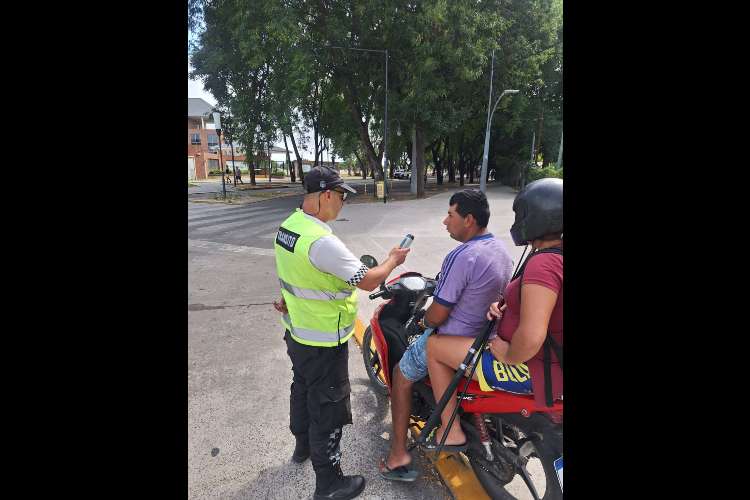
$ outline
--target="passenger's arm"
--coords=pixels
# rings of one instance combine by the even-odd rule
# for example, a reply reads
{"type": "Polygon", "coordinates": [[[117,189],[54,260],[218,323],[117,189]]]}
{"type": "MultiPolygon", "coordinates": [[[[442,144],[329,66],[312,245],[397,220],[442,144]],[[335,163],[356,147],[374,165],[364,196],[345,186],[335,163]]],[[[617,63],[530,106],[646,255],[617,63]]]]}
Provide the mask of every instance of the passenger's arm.
{"type": "Polygon", "coordinates": [[[513,335],[510,344],[498,337],[491,343],[491,350],[496,359],[501,362],[512,365],[524,363],[530,359],[541,349],[548,331],[549,322],[557,300],[557,293],[549,288],[536,284],[525,284],[522,288],[520,323],[513,335]]]}
{"type": "Polygon", "coordinates": [[[433,300],[433,301],[426,311],[423,320],[428,327],[437,327],[444,323],[448,318],[452,309],[452,308],[438,303],[433,300]]]}
{"type": "Polygon", "coordinates": [[[394,247],[389,253],[389,255],[384,262],[377,266],[368,270],[366,274],[356,286],[362,290],[371,291],[378,287],[379,284],[386,280],[389,275],[396,267],[404,262],[407,254],[411,250],[408,248],[402,248],[394,247]]]}

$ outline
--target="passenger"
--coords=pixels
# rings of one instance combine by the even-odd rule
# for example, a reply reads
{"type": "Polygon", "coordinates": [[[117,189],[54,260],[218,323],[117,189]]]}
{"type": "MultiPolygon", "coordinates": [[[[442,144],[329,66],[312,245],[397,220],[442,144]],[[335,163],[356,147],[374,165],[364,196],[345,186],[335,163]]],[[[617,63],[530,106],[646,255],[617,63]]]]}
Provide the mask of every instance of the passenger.
{"type": "MultiPolygon", "coordinates": [[[[563,180],[547,178],[530,183],[517,195],[513,205],[515,220],[510,232],[516,246],[531,244],[532,252],[503,292],[505,304],[493,303],[487,313],[487,319],[498,318],[497,336],[490,340],[480,358],[474,377],[484,391],[499,390],[522,394],[534,394],[537,406],[551,406],[554,399],[562,399],[563,388],[562,369],[562,358],[556,354],[563,341],[563,180]],[[545,350],[549,360],[550,386],[545,385],[545,350]]],[[[455,370],[463,361],[472,342],[472,338],[433,334],[427,342],[429,376],[436,402],[440,400],[455,374],[455,370]]],[[[440,442],[457,403],[455,392],[441,414],[442,426],[436,431],[435,442],[440,442]]],[[[459,445],[466,442],[466,437],[460,426],[454,422],[445,441],[445,445],[459,445]]]]}

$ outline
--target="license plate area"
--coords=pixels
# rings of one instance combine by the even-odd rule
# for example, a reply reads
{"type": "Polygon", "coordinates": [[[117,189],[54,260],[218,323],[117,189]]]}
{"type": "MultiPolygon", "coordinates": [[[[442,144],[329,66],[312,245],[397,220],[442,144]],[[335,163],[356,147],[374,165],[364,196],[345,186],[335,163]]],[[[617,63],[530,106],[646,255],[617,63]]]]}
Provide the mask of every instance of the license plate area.
{"type": "Polygon", "coordinates": [[[559,483],[562,492],[563,488],[563,457],[561,456],[560,458],[556,459],[553,463],[559,483]]]}

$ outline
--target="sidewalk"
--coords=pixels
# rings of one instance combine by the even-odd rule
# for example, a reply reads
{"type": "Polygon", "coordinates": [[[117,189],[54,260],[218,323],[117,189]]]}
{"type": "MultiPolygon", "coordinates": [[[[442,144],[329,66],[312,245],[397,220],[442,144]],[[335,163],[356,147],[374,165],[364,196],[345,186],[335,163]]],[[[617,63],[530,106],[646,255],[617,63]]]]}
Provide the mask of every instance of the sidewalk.
{"type": "Polygon", "coordinates": [[[289,178],[279,179],[274,179],[269,183],[267,178],[262,179],[256,176],[256,186],[251,186],[249,178],[243,178],[243,183],[238,182],[235,188],[234,182],[226,184],[227,201],[223,201],[223,193],[221,177],[212,177],[205,180],[188,181],[195,187],[188,187],[188,201],[212,203],[232,203],[236,204],[251,203],[266,199],[284,196],[303,194],[304,190],[300,182],[290,183],[289,178]]]}
{"type": "MultiPolygon", "coordinates": [[[[233,183],[226,184],[227,201],[223,200],[221,177],[213,177],[206,180],[189,181],[196,186],[188,187],[188,201],[211,203],[224,203],[239,204],[252,203],[266,199],[304,194],[305,190],[300,181],[292,183],[289,177],[281,178],[273,178],[270,183],[267,178],[256,177],[256,186],[251,186],[249,179],[243,179],[244,184],[238,183],[236,188],[233,183]]],[[[378,203],[383,204],[383,200],[373,197],[374,181],[369,178],[365,180],[358,176],[349,176],[345,174],[341,178],[357,190],[357,195],[347,199],[347,205],[369,204],[378,203]]],[[[388,194],[386,204],[399,201],[416,200],[416,195],[410,193],[410,182],[388,179],[388,194]]],[[[437,184],[435,178],[429,178],[425,187],[425,199],[441,193],[454,191],[466,188],[478,189],[479,183],[466,184],[462,187],[457,183],[444,182],[441,186],[437,184]]],[[[490,183],[488,189],[498,185],[490,183]]]]}

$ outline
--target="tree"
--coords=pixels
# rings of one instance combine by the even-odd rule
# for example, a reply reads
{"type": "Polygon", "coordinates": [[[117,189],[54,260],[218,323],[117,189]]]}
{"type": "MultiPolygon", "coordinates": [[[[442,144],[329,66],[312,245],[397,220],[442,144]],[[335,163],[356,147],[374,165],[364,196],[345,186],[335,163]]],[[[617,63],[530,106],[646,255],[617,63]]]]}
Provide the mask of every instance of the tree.
{"type": "Polygon", "coordinates": [[[442,182],[442,168],[448,166],[450,182],[455,180],[455,167],[473,181],[483,147],[491,51],[496,53],[493,89],[520,88],[523,94],[502,101],[495,114],[490,152],[491,166],[506,176],[527,155],[533,127],[540,128],[540,150],[546,159],[557,141],[547,139],[559,136],[562,108],[562,31],[561,0],[427,0],[419,3],[397,0],[386,2],[332,0],[320,3],[301,0],[220,0],[200,2],[189,0],[189,12],[202,12],[200,35],[193,54],[194,73],[236,117],[243,142],[250,148],[264,147],[268,142],[289,136],[302,173],[295,131],[304,145],[305,127],[310,127],[312,148],[317,163],[326,147],[333,157],[356,159],[364,174],[383,179],[382,160],[386,154],[391,168],[410,157],[416,176],[418,197],[423,194],[424,153],[435,162],[438,182],[442,182]],[[388,50],[388,152],[384,151],[385,58],[383,52],[364,52],[331,47],[388,50]],[[411,150],[416,142],[420,151],[415,156],[411,150]]]}

